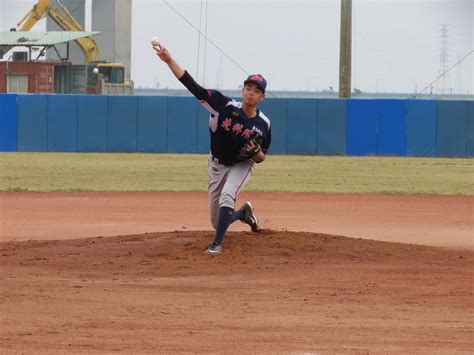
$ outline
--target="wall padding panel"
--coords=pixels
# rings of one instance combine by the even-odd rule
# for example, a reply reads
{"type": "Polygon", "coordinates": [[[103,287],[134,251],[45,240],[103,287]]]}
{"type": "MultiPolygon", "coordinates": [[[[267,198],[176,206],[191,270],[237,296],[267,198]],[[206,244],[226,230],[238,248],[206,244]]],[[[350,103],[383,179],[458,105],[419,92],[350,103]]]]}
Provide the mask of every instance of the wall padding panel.
{"type": "Polygon", "coordinates": [[[317,154],[317,99],[288,99],[287,138],[287,154],[317,154]]]}
{"type": "Polygon", "coordinates": [[[108,138],[107,147],[107,151],[112,152],[135,152],[137,149],[137,122],[138,100],[138,96],[109,96],[108,105],[108,121],[107,134],[108,138]]]}
{"type": "Polygon", "coordinates": [[[468,101],[467,104],[467,136],[466,155],[470,157],[474,157],[474,101],[468,101]]]}
{"type": "Polygon", "coordinates": [[[78,148],[78,109],[77,102],[78,96],[74,95],[48,95],[48,147],[48,151],[53,152],[77,152],[78,148]]]}
{"type": "Polygon", "coordinates": [[[432,157],[436,155],[436,114],[437,108],[436,101],[420,100],[407,100],[407,156],[426,156],[432,157]]]}
{"type": "Polygon", "coordinates": [[[167,97],[163,96],[142,96],[138,98],[138,129],[137,152],[167,152],[167,97]]]}
{"type": "Polygon", "coordinates": [[[437,114],[437,144],[436,146],[437,156],[442,157],[462,157],[466,156],[467,138],[467,101],[438,101],[437,114]]]}
{"type": "Polygon", "coordinates": [[[346,123],[347,107],[347,100],[341,99],[318,99],[317,130],[318,135],[317,142],[317,151],[319,155],[345,155],[346,151],[346,134],[347,127],[346,123]]]}
{"type": "Polygon", "coordinates": [[[372,155],[376,155],[376,125],[377,117],[376,100],[363,100],[349,99],[347,106],[347,155],[353,155],[357,156],[372,155]]]}
{"type": "Polygon", "coordinates": [[[168,97],[168,152],[173,153],[195,153],[197,148],[197,109],[196,98],[192,97],[168,97]]]}
{"type": "Polygon", "coordinates": [[[17,151],[17,95],[13,94],[0,94],[0,151],[7,152],[12,152],[17,151]]]}
{"type": "Polygon", "coordinates": [[[48,95],[18,95],[18,151],[47,151],[48,145],[48,99],[47,101],[48,95]]]}
{"type": "Polygon", "coordinates": [[[107,126],[108,104],[108,97],[99,95],[78,95],[78,150],[84,152],[107,152],[107,126]]]}
{"type": "Polygon", "coordinates": [[[377,155],[400,156],[406,156],[407,151],[406,148],[406,100],[377,100],[376,104],[377,108],[377,136],[376,151],[377,155]]]}

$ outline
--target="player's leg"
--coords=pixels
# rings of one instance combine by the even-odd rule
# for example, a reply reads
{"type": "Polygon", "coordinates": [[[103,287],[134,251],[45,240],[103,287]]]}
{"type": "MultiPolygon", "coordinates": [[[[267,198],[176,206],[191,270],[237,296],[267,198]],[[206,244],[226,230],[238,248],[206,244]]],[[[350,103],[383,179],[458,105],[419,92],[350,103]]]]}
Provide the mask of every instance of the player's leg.
{"type": "MultiPolygon", "coordinates": [[[[225,198],[227,191],[228,193],[228,197],[232,198],[234,202],[234,207],[238,195],[249,180],[252,174],[255,163],[249,160],[246,163],[250,164],[251,170],[249,171],[246,167],[233,170],[230,173],[221,195],[221,199],[225,198]],[[242,173],[244,173],[245,177],[242,177],[242,173]]],[[[238,220],[249,225],[253,232],[259,232],[259,227],[258,220],[253,211],[253,205],[249,202],[245,202],[240,209],[234,211],[231,222],[232,223],[238,220]]]]}
{"type": "Polygon", "coordinates": [[[209,203],[210,217],[211,223],[214,229],[217,229],[219,218],[219,210],[220,208],[219,201],[224,184],[225,184],[227,175],[231,167],[224,166],[220,164],[213,160],[210,155],[208,163],[208,185],[209,203]]]}
{"type": "Polygon", "coordinates": [[[248,224],[253,232],[259,232],[259,223],[257,217],[253,211],[253,207],[251,203],[251,202],[246,201],[239,209],[235,211],[233,216],[233,220],[239,220],[243,223],[244,223],[248,224]]]}
{"type": "Polygon", "coordinates": [[[234,214],[235,206],[235,202],[239,193],[251,177],[254,165],[252,161],[244,161],[233,166],[229,169],[226,180],[221,192],[219,200],[219,217],[213,244],[219,245],[222,241],[227,230],[230,224],[236,220],[234,214]]]}

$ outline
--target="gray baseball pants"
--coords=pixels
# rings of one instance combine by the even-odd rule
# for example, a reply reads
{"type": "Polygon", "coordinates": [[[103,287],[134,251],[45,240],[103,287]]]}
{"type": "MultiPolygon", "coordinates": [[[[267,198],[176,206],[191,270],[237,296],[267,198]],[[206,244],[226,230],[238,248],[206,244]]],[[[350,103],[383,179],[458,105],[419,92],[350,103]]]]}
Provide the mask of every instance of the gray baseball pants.
{"type": "Polygon", "coordinates": [[[210,218],[214,229],[217,229],[219,217],[219,211],[220,207],[227,207],[235,209],[235,203],[239,193],[249,180],[252,174],[255,163],[252,159],[249,159],[231,166],[226,166],[218,163],[217,159],[213,158],[210,153],[208,163],[208,186],[209,196],[210,218]]]}

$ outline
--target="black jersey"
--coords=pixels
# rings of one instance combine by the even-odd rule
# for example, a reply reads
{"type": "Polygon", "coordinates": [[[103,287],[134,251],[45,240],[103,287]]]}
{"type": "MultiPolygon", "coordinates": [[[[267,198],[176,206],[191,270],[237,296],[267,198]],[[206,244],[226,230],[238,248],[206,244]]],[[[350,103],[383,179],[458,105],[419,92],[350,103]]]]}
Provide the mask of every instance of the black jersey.
{"type": "Polygon", "coordinates": [[[271,130],[270,121],[262,112],[257,109],[257,116],[248,118],[242,109],[242,103],[225,96],[217,90],[207,90],[197,83],[186,70],[182,77],[179,79],[186,87],[201,103],[210,113],[209,126],[211,137],[211,154],[216,158],[228,164],[232,164],[238,162],[237,158],[239,151],[251,137],[258,135],[261,142],[262,152],[267,153],[271,142],[271,130]]]}
{"type": "Polygon", "coordinates": [[[207,99],[201,100],[201,104],[210,112],[209,127],[211,135],[211,154],[218,159],[230,162],[237,162],[237,155],[240,149],[253,136],[258,134],[261,138],[261,145],[263,153],[267,153],[271,142],[271,126],[270,121],[261,111],[257,109],[257,117],[248,118],[242,109],[242,103],[231,98],[225,96],[217,90],[208,90],[207,99]]]}

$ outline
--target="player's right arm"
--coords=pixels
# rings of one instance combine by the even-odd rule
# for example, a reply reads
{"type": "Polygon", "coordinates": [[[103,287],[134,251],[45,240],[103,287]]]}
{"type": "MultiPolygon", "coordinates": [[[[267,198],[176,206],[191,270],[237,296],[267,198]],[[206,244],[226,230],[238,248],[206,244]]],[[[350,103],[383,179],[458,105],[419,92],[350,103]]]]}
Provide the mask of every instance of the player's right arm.
{"type": "Polygon", "coordinates": [[[155,50],[157,55],[161,60],[167,64],[172,72],[178,80],[184,75],[185,71],[173,58],[171,54],[167,48],[166,48],[161,44],[159,45],[153,45],[153,49],[155,50]]]}

